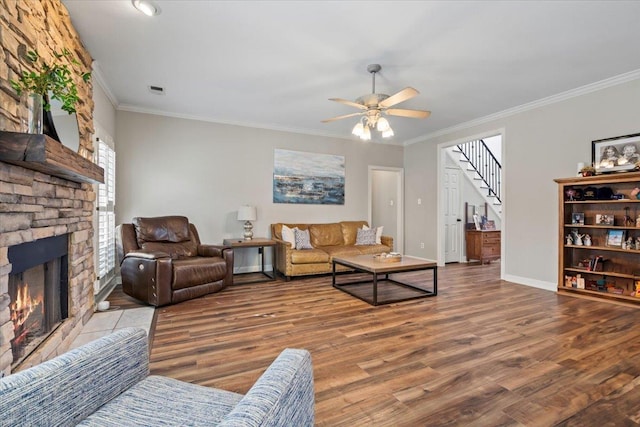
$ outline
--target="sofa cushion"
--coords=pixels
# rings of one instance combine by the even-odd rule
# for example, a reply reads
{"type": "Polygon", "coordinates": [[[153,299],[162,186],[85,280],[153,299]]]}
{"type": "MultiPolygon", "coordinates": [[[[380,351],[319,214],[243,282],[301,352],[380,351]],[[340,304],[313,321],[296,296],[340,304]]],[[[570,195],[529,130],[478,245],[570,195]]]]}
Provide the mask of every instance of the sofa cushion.
{"type": "Polygon", "coordinates": [[[311,243],[314,247],[344,245],[344,239],[342,233],[342,226],[338,223],[329,223],[327,224],[310,224],[309,229],[311,237],[311,243]]]}
{"type": "Polygon", "coordinates": [[[354,245],[356,241],[357,230],[367,226],[367,221],[341,221],[340,224],[342,229],[343,239],[343,244],[348,245],[354,245]]]}
{"type": "Polygon", "coordinates": [[[297,229],[294,229],[295,241],[295,249],[299,250],[308,249],[314,249],[310,242],[309,230],[301,230],[297,229]]]}
{"type": "Polygon", "coordinates": [[[335,256],[348,255],[361,255],[360,247],[343,245],[341,246],[330,246],[319,248],[328,253],[331,258],[335,256]]]}
{"type": "Polygon", "coordinates": [[[318,249],[312,249],[310,250],[295,250],[291,251],[291,260],[292,264],[303,264],[328,263],[330,260],[329,256],[326,251],[318,249]]]}
{"type": "Polygon", "coordinates": [[[244,395],[218,389],[196,385],[165,377],[149,376],[103,406],[97,411],[86,418],[79,426],[133,426],[168,425],[215,425],[221,422],[242,399],[244,395]]]}
{"type": "Polygon", "coordinates": [[[383,252],[391,252],[392,248],[386,245],[380,244],[376,244],[374,245],[361,245],[356,247],[362,255],[363,254],[379,254],[383,252]]]}
{"type": "Polygon", "coordinates": [[[193,257],[189,258],[179,259],[173,261],[173,276],[172,281],[174,290],[183,289],[195,286],[219,281],[224,279],[227,272],[226,263],[225,259],[217,257],[193,257]]]}
{"type": "Polygon", "coordinates": [[[359,229],[357,232],[356,242],[355,245],[372,245],[376,244],[376,229],[359,229]]]}

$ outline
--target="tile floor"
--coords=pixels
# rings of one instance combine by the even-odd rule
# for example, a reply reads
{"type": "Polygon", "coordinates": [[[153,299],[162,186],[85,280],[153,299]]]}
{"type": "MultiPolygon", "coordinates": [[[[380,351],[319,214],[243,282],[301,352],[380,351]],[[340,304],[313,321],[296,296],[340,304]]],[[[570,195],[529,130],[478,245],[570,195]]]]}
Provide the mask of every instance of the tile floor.
{"type": "Polygon", "coordinates": [[[125,310],[113,309],[101,312],[99,311],[94,314],[89,321],[83,328],[81,332],[71,345],[70,349],[76,348],[91,341],[106,335],[116,330],[128,327],[139,327],[145,329],[148,335],[152,323],[154,312],[154,307],[142,307],[140,308],[134,308],[125,310]]]}

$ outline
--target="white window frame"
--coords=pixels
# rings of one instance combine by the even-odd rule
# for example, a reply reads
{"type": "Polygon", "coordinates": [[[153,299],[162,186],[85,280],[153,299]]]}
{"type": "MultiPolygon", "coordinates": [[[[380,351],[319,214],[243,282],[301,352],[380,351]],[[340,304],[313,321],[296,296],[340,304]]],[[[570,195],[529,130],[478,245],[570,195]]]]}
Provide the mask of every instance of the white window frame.
{"type": "Polygon", "coordinates": [[[94,138],[94,145],[96,164],[104,169],[104,183],[97,186],[96,193],[96,237],[95,250],[96,280],[93,293],[97,294],[111,284],[116,275],[115,225],[115,170],[116,164],[115,145],[111,137],[97,126],[94,138]]]}

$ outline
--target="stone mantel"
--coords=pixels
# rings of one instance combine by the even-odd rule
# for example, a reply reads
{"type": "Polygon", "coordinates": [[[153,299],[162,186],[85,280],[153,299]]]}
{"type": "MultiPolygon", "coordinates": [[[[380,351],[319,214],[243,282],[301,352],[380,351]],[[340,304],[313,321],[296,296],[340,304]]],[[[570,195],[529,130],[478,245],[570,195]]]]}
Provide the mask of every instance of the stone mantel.
{"type": "Polygon", "coordinates": [[[0,131],[0,161],[13,164],[76,182],[83,183],[104,183],[104,173],[103,169],[57,141],[44,134],[34,134],[0,131]]]}

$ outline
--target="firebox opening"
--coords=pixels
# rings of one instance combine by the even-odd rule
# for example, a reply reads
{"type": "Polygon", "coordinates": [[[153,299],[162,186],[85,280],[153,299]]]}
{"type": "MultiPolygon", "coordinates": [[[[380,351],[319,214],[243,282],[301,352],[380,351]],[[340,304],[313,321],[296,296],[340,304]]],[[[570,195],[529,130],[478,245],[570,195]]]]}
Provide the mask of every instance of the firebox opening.
{"type": "Polygon", "coordinates": [[[14,330],[14,337],[11,341],[13,360],[12,366],[17,366],[31,354],[68,316],[68,241],[67,234],[39,240],[9,247],[8,252],[9,261],[12,265],[12,270],[9,276],[10,315],[14,330]]]}

